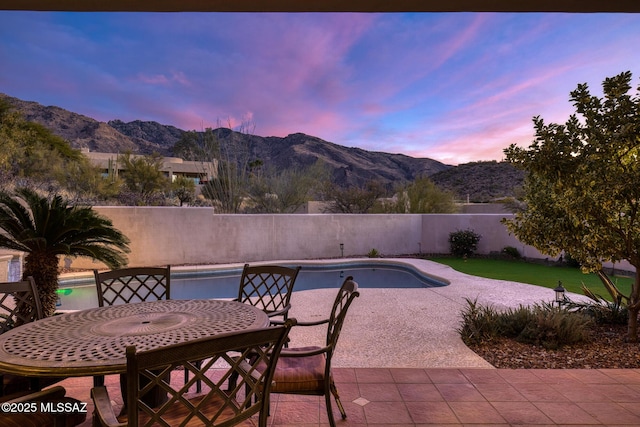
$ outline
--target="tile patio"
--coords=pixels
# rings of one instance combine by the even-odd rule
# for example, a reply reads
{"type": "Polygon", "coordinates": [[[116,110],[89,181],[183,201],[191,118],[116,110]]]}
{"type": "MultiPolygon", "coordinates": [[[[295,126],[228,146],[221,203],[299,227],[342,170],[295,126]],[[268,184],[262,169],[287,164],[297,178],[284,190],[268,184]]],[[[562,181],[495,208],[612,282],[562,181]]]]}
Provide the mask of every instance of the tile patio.
{"type": "MultiPolygon", "coordinates": [[[[346,420],[337,419],[337,427],[462,426],[609,426],[640,426],[640,370],[517,370],[470,368],[336,368],[334,372],[340,394],[348,416],[346,420]]],[[[328,427],[324,398],[311,396],[272,395],[272,407],[269,425],[281,427],[328,427]]],[[[88,378],[66,379],[62,384],[67,390],[67,394],[88,403],[92,412],[89,395],[92,379],[88,378]]],[[[112,398],[119,406],[121,402],[118,376],[108,376],[107,384],[112,398]]],[[[89,416],[83,427],[92,425],[89,416]]],[[[178,372],[177,379],[183,379],[178,372]]]]}

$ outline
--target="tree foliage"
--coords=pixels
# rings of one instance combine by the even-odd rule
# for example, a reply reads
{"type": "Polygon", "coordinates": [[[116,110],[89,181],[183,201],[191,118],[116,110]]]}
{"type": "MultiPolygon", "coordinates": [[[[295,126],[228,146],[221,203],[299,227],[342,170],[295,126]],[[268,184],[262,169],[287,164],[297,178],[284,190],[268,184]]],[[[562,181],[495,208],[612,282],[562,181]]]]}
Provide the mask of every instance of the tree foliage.
{"type": "Polygon", "coordinates": [[[0,142],[2,149],[0,153],[0,174],[2,178],[2,189],[8,190],[16,186],[27,186],[49,190],[63,190],[77,200],[93,200],[104,197],[108,193],[98,170],[80,151],[73,149],[67,141],[57,136],[39,124],[26,121],[20,113],[16,112],[6,100],[0,100],[0,142]]]}
{"type": "Polygon", "coordinates": [[[356,213],[360,214],[370,212],[380,198],[385,196],[387,192],[383,184],[377,181],[369,181],[363,186],[352,186],[343,188],[334,183],[327,183],[323,192],[325,200],[328,202],[325,212],[336,213],[356,213]]]}
{"type": "Polygon", "coordinates": [[[177,176],[171,184],[171,189],[173,196],[177,198],[179,202],[179,206],[182,206],[186,203],[192,202],[195,198],[195,191],[196,187],[195,182],[191,179],[184,176],[177,176]]]}
{"type": "MultiPolygon", "coordinates": [[[[513,220],[505,221],[509,230],[525,243],[532,245],[545,254],[556,256],[565,251],[580,262],[585,271],[600,271],[603,262],[626,260],[638,270],[640,266],[640,110],[640,98],[637,91],[632,91],[630,72],[625,72],[603,81],[603,97],[592,95],[587,84],[579,84],[569,97],[576,110],[564,124],[546,123],[539,116],[533,119],[536,135],[532,144],[526,149],[512,145],[505,150],[507,160],[527,172],[524,189],[526,209],[516,214],[513,220]]],[[[637,275],[630,297],[629,339],[638,340],[637,317],[640,308],[640,275],[637,275]]]]}
{"type": "Polygon", "coordinates": [[[253,210],[257,213],[294,213],[305,203],[311,199],[315,192],[319,191],[328,178],[329,173],[320,160],[313,165],[305,169],[293,169],[277,171],[272,168],[255,167],[257,162],[253,162],[252,172],[249,183],[248,196],[253,205],[253,210]]]}
{"type": "Polygon", "coordinates": [[[168,179],[161,170],[163,165],[163,156],[156,153],[149,155],[139,156],[135,156],[130,153],[126,153],[118,157],[118,162],[122,164],[123,168],[121,176],[129,192],[129,204],[140,205],[150,205],[159,204],[163,198],[162,192],[168,188],[169,184],[168,179]]]}
{"type": "Polygon", "coordinates": [[[14,193],[0,192],[0,247],[6,248],[26,253],[23,277],[33,276],[38,287],[44,311],[47,316],[53,315],[57,297],[59,256],[74,257],[87,257],[103,262],[112,269],[126,264],[129,240],[113,226],[111,220],[98,214],[89,207],[70,204],[68,200],[57,194],[43,196],[31,189],[19,188],[14,193]]]}
{"type": "MultiPolygon", "coordinates": [[[[203,132],[190,131],[184,134],[174,148],[174,152],[181,155],[190,160],[203,162],[203,169],[205,164],[213,164],[215,170],[211,172],[212,178],[202,187],[202,195],[206,198],[211,200],[217,211],[224,213],[239,213],[243,202],[247,195],[249,184],[250,165],[251,161],[248,147],[244,140],[240,138],[229,128],[220,128],[216,129],[208,128],[203,132]],[[225,143],[222,143],[222,133],[226,134],[225,143]]],[[[240,127],[238,132],[245,132],[249,125],[246,121],[240,127]]]]}
{"type": "Polygon", "coordinates": [[[388,206],[388,211],[398,213],[452,213],[457,211],[453,193],[449,191],[438,188],[428,177],[422,176],[399,191],[397,195],[396,201],[388,206]]]}

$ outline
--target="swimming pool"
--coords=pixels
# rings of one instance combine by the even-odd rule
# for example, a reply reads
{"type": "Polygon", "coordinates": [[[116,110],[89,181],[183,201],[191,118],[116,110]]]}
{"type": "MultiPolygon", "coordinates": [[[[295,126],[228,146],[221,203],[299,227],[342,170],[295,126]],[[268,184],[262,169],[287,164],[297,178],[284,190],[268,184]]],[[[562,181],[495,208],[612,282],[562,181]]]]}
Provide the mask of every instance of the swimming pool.
{"type": "MultiPolygon", "coordinates": [[[[300,265],[301,269],[294,287],[294,292],[322,288],[339,288],[347,276],[352,276],[361,288],[422,288],[446,286],[448,283],[444,280],[421,272],[410,266],[395,263],[377,262],[356,262],[358,263],[294,264],[283,263],[279,264],[294,267],[300,265]]],[[[192,269],[186,268],[172,269],[171,280],[171,299],[228,298],[233,298],[237,296],[239,282],[242,271],[242,265],[231,268],[192,269]]],[[[97,307],[97,298],[93,276],[85,275],[77,278],[62,278],[60,282],[58,310],[75,310],[97,307]]]]}

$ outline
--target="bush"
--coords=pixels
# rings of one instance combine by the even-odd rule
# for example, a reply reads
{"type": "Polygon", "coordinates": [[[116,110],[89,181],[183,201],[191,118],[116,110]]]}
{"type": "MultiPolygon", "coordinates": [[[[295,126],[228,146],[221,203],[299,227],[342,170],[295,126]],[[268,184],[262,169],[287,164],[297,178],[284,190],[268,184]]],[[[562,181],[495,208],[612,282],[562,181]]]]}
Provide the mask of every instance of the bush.
{"type": "Polygon", "coordinates": [[[602,299],[598,301],[584,302],[570,302],[568,306],[590,317],[598,324],[614,324],[623,325],[628,324],[629,313],[626,305],[622,305],[616,302],[613,302],[602,299]]]}
{"type": "Polygon", "coordinates": [[[511,246],[503,247],[502,254],[515,259],[519,259],[521,258],[521,254],[519,252],[517,248],[511,246]]]}
{"type": "Polygon", "coordinates": [[[473,255],[476,249],[481,236],[470,229],[465,230],[458,230],[449,234],[450,251],[454,256],[461,257],[467,257],[473,255]]]}
{"type": "Polygon", "coordinates": [[[482,306],[477,304],[477,300],[466,299],[467,303],[467,307],[462,312],[462,320],[460,328],[458,330],[464,342],[468,344],[480,344],[492,341],[500,336],[499,318],[499,314],[493,307],[487,306],[482,306]]]}
{"type": "Polygon", "coordinates": [[[557,349],[563,346],[583,342],[588,342],[590,339],[590,334],[593,324],[592,319],[582,313],[570,311],[566,308],[556,307],[550,304],[539,306],[534,306],[532,310],[533,314],[532,320],[516,339],[518,341],[530,344],[540,345],[548,349],[557,349]]]}
{"type": "Polygon", "coordinates": [[[371,258],[377,258],[381,257],[381,255],[377,249],[373,248],[367,254],[368,257],[371,258]]]}
{"type": "Polygon", "coordinates": [[[477,345],[501,338],[509,338],[528,344],[540,345],[550,349],[556,349],[566,345],[589,341],[590,333],[593,323],[592,319],[582,313],[563,308],[556,307],[551,304],[535,305],[531,307],[521,306],[516,309],[509,309],[503,312],[499,312],[492,307],[478,305],[476,301],[467,300],[467,307],[463,310],[461,326],[458,330],[463,341],[469,345],[477,345]]]}

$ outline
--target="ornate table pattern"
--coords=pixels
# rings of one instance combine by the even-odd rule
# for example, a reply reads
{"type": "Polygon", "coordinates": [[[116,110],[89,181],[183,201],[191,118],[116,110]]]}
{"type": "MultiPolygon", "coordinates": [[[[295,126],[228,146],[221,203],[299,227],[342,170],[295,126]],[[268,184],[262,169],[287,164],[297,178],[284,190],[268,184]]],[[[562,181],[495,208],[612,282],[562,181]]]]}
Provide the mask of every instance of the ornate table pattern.
{"type": "Polygon", "coordinates": [[[125,348],[129,345],[135,345],[138,351],[142,351],[223,333],[269,326],[269,320],[265,313],[251,305],[222,300],[165,300],[103,307],[55,316],[23,325],[0,336],[0,371],[32,376],[84,376],[122,373],[126,371],[125,348]]]}

